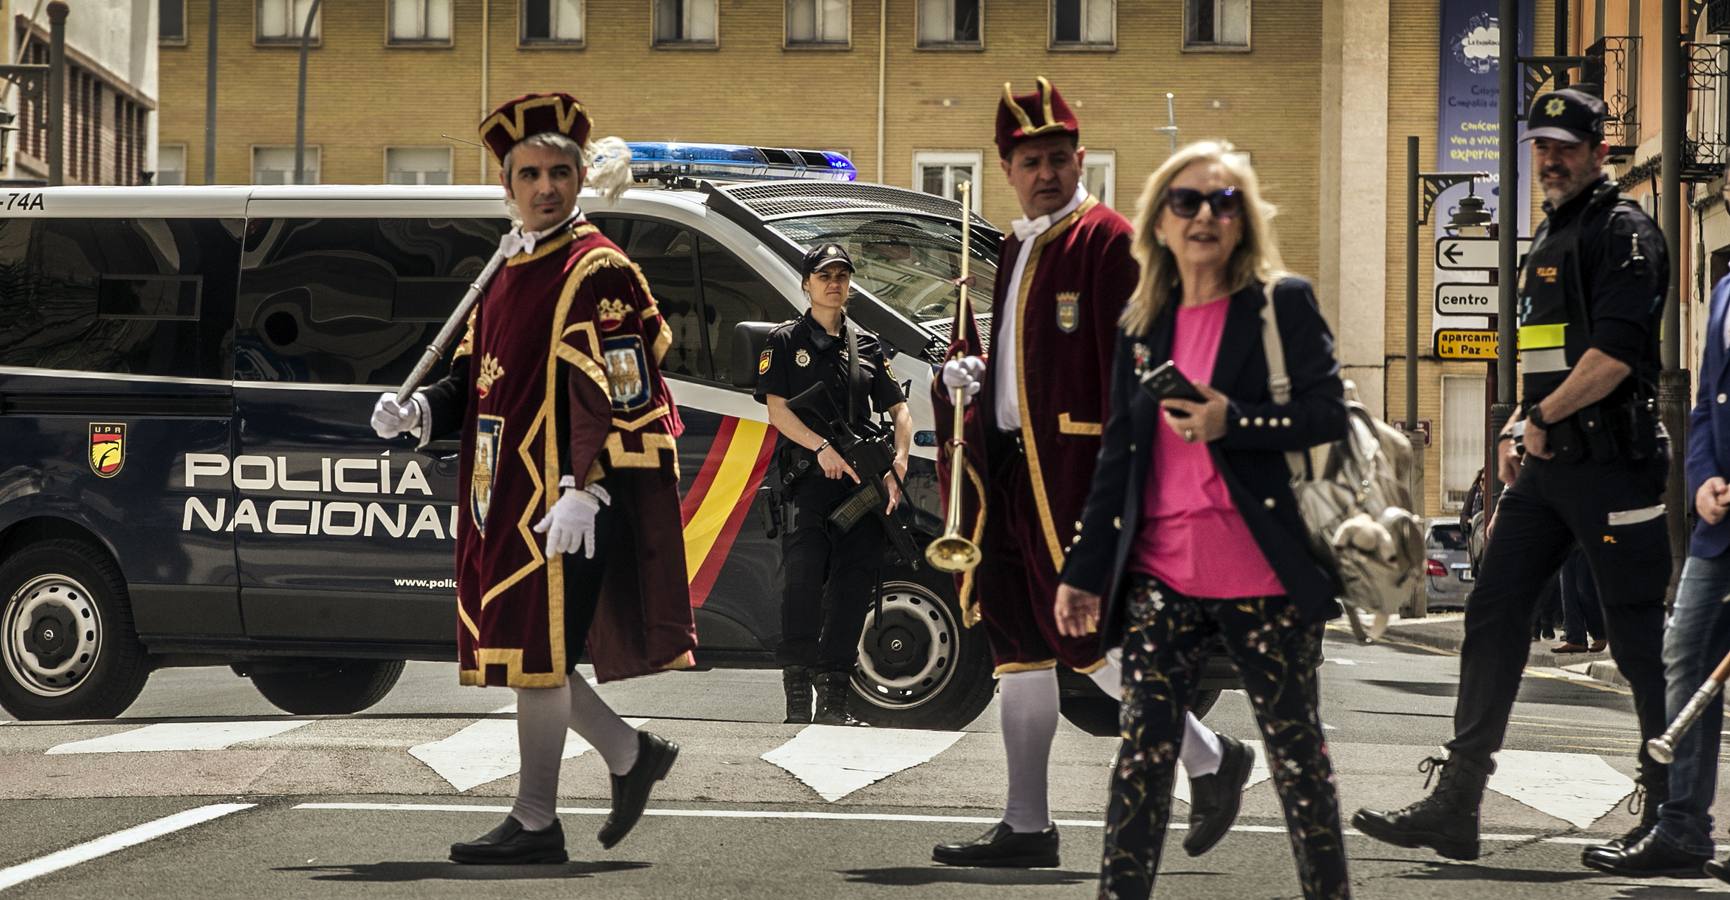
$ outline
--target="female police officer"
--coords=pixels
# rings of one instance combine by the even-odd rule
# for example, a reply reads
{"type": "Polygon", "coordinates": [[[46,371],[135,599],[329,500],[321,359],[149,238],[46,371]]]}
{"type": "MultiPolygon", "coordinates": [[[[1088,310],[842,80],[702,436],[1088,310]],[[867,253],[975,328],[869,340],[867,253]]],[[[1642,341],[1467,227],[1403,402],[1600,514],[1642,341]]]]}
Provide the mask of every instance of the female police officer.
{"type": "Polygon", "coordinates": [[[860,489],[860,474],[851,468],[834,442],[847,438],[831,423],[838,418],[858,437],[870,431],[870,408],[893,418],[893,473],[883,475],[888,511],[900,503],[900,479],[906,472],[913,423],[902,391],[893,379],[879,341],[847,320],[845,312],[854,267],[845,248],[832,243],[815,246],[804,258],[802,272],[810,306],[806,314],[773,330],[759,359],[756,398],[767,405],[770,422],[782,435],[777,457],[784,489],[783,570],[783,635],[776,655],[784,670],[788,723],[810,722],[813,677],[819,694],[814,721],[820,724],[859,725],[847,712],[846,701],[859,638],[886,546],[886,536],[879,522],[863,519],[843,533],[829,522],[830,513],[860,489]]]}

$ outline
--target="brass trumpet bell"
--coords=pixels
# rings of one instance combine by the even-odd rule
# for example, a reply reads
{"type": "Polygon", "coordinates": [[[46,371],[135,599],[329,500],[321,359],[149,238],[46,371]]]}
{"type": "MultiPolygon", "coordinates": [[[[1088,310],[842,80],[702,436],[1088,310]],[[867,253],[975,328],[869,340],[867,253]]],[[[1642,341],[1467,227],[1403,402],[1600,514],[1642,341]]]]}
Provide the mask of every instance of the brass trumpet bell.
{"type": "Polygon", "coordinates": [[[981,560],[982,555],[978,546],[968,539],[957,534],[947,534],[929,542],[925,552],[926,561],[935,569],[950,574],[958,574],[968,572],[975,568],[981,560]]]}

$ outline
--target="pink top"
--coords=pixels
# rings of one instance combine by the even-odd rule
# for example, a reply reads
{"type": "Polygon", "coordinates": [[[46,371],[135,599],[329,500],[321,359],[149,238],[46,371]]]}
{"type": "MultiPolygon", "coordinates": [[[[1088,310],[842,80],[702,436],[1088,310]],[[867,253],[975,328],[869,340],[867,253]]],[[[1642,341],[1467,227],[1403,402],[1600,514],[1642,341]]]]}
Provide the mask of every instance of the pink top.
{"type": "MultiPolygon", "coordinates": [[[[1205,444],[1187,443],[1160,417],[1143,495],[1142,518],[1130,564],[1132,571],[1153,576],[1180,593],[1193,597],[1223,599],[1284,595],[1283,588],[1237,510],[1205,444]]],[[[1192,382],[1210,381],[1230,304],[1226,297],[1203,305],[1177,309],[1171,360],[1192,382]]]]}

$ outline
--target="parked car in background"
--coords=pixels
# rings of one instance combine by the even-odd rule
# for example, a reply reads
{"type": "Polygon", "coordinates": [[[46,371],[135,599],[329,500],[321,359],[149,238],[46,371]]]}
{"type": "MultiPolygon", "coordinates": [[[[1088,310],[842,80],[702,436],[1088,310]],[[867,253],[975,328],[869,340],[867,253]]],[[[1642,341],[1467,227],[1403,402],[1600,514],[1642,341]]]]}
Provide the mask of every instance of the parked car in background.
{"type": "Polygon", "coordinates": [[[1474,582],[1466,537],[1458,519],[1431,519],[1426,534],[1426,582],[1427,602],[1428,608],[1448,607],[1463,608],[1474,582]]]}

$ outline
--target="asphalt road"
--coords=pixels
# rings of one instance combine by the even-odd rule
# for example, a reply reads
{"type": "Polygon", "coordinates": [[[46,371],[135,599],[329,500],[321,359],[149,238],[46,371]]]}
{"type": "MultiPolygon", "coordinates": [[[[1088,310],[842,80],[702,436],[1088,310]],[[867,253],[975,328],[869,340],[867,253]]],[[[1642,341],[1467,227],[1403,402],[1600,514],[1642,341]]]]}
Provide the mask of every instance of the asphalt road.
{"type": "MultiPolygon", "coordinates": [[[[0,883],[19,897],[121,897],[521,896],[533,890],[610,897],[1089,897],[1095,890],[1104,788],[1115,743],[1065,726],[1053,753],[1051,795],[1065,847],[1061,869],[1029,872],[948,869],[928,863],[932,843],[978,833],[995,819],[1004,789],[994,707],[962,733],[847,731],[780,725],[778,674],[731,670],[668,674],[600,689],[622,714],[682,743],[684,752],[636,834],[609,852],[592,841],[608,795],[604,770],[591,752],[567,749],[560,805],[573,861],[565,866],[512,869],[454,866],[443,859],[448,843],[482,834],[501,818],[517,785],[510,768],[508,691],[459,688],[448,665],[417,664],[384,702],[361,716],[322,718],[283,717],[227,669],[160,671],[125,718],[109,722],[0,724],[0,883]]],[[[1484,813],[1484,857],[1465,865],[1348,836],[1356,897],[1482,897],[1506,891],[1533,898],[1660,900],[1713,894],[1717,881],[1640,881],[1605,877],[1578,866],[1580,846],[1624,831],[1635,820],[1624,805],[1636,742],[1630,700],[1620,690],[1552,670],[1529,673],[1484,813]]],[[[1397,645],[1359,647],[1333,634],[1323,681],[1324,714],[1344,808],[1402,805],[1424,793],[1417,762],[1448,737],[1458,661],[1452,655],[1397,645]]],[[[1207,856],[1191,860],[1170,840],[1157,895],[1169,897],[1296,897],[1298,891],[1276,798],[1267,780],[1257,780],[1246,791],[1238,828],[1207,856]]],[[[1227,694],[1208,721],[1222,731],[1253,738],[1255,727],[1244,698],[1227,694]]]]}

